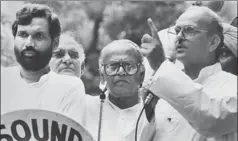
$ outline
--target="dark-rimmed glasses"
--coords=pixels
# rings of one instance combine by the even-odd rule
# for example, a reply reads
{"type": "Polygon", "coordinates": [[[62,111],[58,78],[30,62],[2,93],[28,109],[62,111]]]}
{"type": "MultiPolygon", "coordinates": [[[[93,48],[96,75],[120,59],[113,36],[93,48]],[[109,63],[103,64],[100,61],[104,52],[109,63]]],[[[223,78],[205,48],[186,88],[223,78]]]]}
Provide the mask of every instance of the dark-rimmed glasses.
{"type": "Polygon", "coordinates": [[[112,76],[119,75],[118,73],[121,66],[126,74],[127,75],[133,75],[137,73],[140,67],[141,63],[127,62],[119,61],[121,62],[115,62],[107,64],[102,64],[102,65],[104,68],[104,70],[107,76],[112,76]]]}

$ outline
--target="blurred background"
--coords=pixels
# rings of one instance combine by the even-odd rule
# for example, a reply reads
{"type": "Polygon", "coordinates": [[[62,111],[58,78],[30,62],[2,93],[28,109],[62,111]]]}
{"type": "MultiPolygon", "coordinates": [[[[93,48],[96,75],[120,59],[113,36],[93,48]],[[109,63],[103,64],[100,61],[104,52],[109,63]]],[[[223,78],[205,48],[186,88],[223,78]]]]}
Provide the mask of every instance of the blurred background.
{"type": "MultiPolygon", "coordinates": [[[[60,18],[62,26],[62,32],[73,32],[76,40],[84,46],[86,57],[86,63],[85,72],[82,78],[86,89],[86,93],[93,95],[97,95],[100,91],[99,87],[98,64],[98,59],[100,51],[102,48],[113,40],[124,38],[131,40],[139,45],[142,36],[147,33],[150,34],[150,31],[146,21],[148,17],[152,18],[158,29],[159,30],[172,26],[178,17],[193,1],[143,1],[138,2],[134,1],[114,1],[116,2],[94,1],[87,2],[79,1],[34,1],[1,1],[1,66],[8,67],[17,64],[15,58],[13,50],[13,38],[11,28],[11,24],[15,18],[15,14],[22,4],[27,3],[39,3],[48,5],[53,8],[60,18]]],[[[218,13],[222,18],[223,22],[230,23],[235,16],[237,16],[237,1],[225,1],[224,5],[218,13]]],[[[215,4],[215,8],[220,6],[215,4]]]]}

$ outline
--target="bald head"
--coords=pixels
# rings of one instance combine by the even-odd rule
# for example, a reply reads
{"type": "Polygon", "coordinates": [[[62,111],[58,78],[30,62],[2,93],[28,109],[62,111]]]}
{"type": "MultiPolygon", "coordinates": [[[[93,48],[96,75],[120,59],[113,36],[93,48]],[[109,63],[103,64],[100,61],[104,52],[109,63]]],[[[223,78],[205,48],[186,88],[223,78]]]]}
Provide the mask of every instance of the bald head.
{"type": "MultiPolygon", "coordinates": [[[[143,58],[140,52],[139,51],[139,46],[133,42],[129,40],[125,39],[120,39],[122,40],[116,40],[110,43],[102,49],[100,54],[99,61],[99,65],[103,64],[108,58],[109,57],[114,55],[115,56],[133,56],[138,63],[142,63],[143,59],[143,58]]],[[[128,60],[123,60],[126,61],[128,60]]]]}
{"type": "Polygon", "coordinates": [[[220,40],[220,42],[215,51],[216,53],[216,58],[218,58],[218,55],[217,50],[223,46],[224,38],[223,33],[223,29],[221,20],[219,16],[213,11],[207,7],[203,6],[191,6],[180,16],[176,22],[177,24],[178,22],[183,25],[189,24],[199,28],[207,31],[207,35],[210,36],[215,35],[219,36],[220,40]]]}
{"type": "Polygon", "coordinates": [[[186,21],[190,20],[194,21],[194,25],[195,23],[197,24],[202,28],[208,31],[210,32],[208,33],[214,33],[221,34],[223,33],[222,30],[221,20],[219,16],[213,11],[207,7],[203,6],[192,6],[186,10],[178,19],[177,21],[182,21],[186,22],[186,21]]]}

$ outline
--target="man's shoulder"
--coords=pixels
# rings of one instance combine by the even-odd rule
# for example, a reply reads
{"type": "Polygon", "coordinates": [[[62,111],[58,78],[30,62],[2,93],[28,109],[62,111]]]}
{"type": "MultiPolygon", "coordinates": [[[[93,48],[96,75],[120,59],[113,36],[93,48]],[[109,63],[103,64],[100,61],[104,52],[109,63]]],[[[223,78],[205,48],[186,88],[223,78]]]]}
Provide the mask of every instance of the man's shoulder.
{"type": "Polygon", "coordinates": [[[14,66],[10,67],[1,67],[1,78],[2,80],[6,78],[11,81],[17,79],[20,74],[20,70],[19,66],[14,66]]]}
{"type": "Polygon", "coordinates": [[[234,91],[234,93],[237,93],[237,76],[230,73],[228,72],[222,71],[216,76],[214,77],[217,77],[217,80],[214,80],[218,82],[216,83],[222,82],[222,83],[220,87],[221,89],[226,90],[230,92],[234,91]]]}
{"type": "Polygon", "coordinates": [[[81,93],[85,94],[85,88],[84,84],[80,78],[72,76],[62,75],[52,72],[50,72],[50,78],[49,78],[47,87],[53,88],[57,88],[57,91],[70,91],[68,92],[73,93],[75,91],[77,91],[77,93],[81,93]]]}
{"type": "Polygon", "coordinates": [[[1,73],[10,73],[14,71],[18,71],[19,73],[19,66],[17,66],[5,67],[1,66],[1,73]]]}
{"type": "Polygon", "coordinates": [[[73,85],[76,86],[79,85],[84,85],[81,79],[77,77],[73,76],[64,75],[58,74],[52,71],[50,72],[51,78],[51,80],[54,81],[55,85],[56,84],[73,85]]]}
{"type": "Polygon", "coordinates": [[[220,76],[221,77],[230,82],[237,82],[237,76],[233,74],[222,70],[219,74],[220,76]]]}

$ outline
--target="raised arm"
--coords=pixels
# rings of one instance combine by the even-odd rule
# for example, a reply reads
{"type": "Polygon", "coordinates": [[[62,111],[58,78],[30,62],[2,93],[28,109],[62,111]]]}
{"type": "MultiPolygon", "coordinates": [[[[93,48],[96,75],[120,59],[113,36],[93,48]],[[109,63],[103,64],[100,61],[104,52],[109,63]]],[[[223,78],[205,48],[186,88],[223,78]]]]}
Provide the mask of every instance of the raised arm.
{"type": "Polygon", "coordinates": [[[237,130],[237,79],[222,78],[228,80],[222,84],[217,83],[212,87],[216,87],[218,89],[208,90],[200,84],[196,83],[189,77],[185,73],[178,69],[169,61],[165,61],[158,70],[155,75],[156,81],[150,86],[149,90],[159,97],[165,100],[174,108],[190,123],[192,127],[196,130],[202,135],[208,137],[216,137],[221,136],[225,134],[238,131],[237,130]]]}

